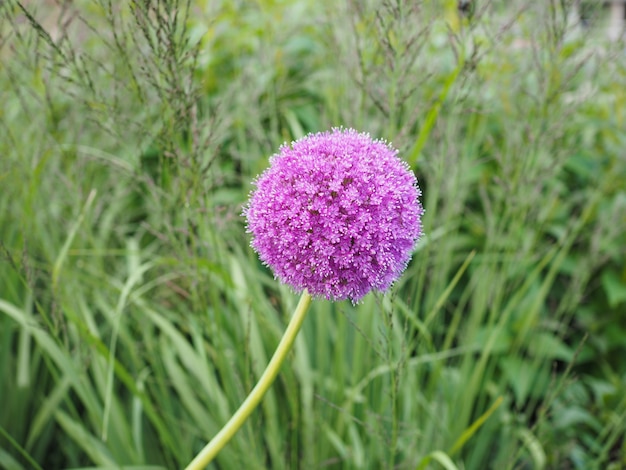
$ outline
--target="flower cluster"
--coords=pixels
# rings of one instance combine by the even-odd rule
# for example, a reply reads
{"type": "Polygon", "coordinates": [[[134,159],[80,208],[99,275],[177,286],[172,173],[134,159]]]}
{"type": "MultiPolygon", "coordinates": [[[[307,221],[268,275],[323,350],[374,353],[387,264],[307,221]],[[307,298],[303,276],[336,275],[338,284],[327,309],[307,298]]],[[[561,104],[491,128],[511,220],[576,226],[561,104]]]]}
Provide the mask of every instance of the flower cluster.
{"type": "Polygon", "coordinates": [[[422,207],[419,201],[420,192],[414,175],[406,163],[399,159],[397,150],[383,141],[371,139],[369,135],[350,129],[333,129],[332,131],[309,135],[289,145],[282,146],[279,153],[270,158],[270,167],[255,181],[256,187],[244,212],[252,238],[252,245],[264,263],[272,269],[279,280],[298,290],[307,289],[311,295],[323,296],[331,300],[350,299],[355,303],[372,289],[384,291],[399,277],[406,267],[421,232],[422,207]]]}

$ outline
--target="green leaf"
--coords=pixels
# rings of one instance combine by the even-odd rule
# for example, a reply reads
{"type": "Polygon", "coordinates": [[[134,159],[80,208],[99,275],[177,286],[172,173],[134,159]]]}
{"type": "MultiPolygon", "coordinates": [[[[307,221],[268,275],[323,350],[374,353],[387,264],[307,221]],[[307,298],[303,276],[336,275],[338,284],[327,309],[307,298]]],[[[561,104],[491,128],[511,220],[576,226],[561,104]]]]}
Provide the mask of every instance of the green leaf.
{"type": "Polygon", "coordinates": [[[514,392],[517,403],[523,403],[529,395],[532,386],[535,379],[536,371],[529,362],[517,357],[506,357],[502,359],[502,365],[503,371],[508,380],[508,381],[514,392]]]}
{"type": "Polygon", "coordinates": [[[73,440],[77,444],[88,454],[91,460],[98,464],[110,467],[114,467],[116,463],[114,458],[107,447],[105,442],[92,435],[81,423],[75,420],[65,413],[59,410],[55,414],[56,419],[61,427],[73,440]]]}
{"type": "Polygon", "coordinates": [[[595,429],[601,430],[602,426],[597,418],[583,408],[577,407],[567,407],[557,413],[554,413],[554,429],[566,429],[583,424],[595,429]]]}
{"type": "Polygon", "coordinates": [[[529,452],[535,463],[535,469],[541,469],[545,467],[547,459],[545,451],[536,436],[533,435],[530,430],[523,428],[518,430],[518,434],[521,440],[524,444],[529,452]]]}
{"type": "Polygon", "coordinates": [[[439,450],[437,450],[430,453],[422,459],[416,468],[416,470],[421,470],[427,468],[428,464],[433,460],[437,461],[441,466],[447,470],[458,470],[458,467],[455,465],[447,454],[439,450]]]}
{"type": "Polygon", "coordinates": [[[488,410],[484,413],[469,426],[461,435],[454,444],[448,453],[453,454],[460,450],[463,446],[478,430],[493,413],[502,403],[503,399],[500,395],[488,410]]]}
{"type": "Polygon", "coordinates": [[[509,332],[505,331],[499,331],[498,333],[494,327],[485,326],[477,329],[472,344],[475,348],[480,349],[495,335],[491,349],[491,354],[502,354],[506,352],[510,349],[512,342],[512,338],[509,332]]]}
{"type": "Polygon", "coordinates": [[[602,285],[607,296],[610,308],[614,308],[626,300],[626,283],[613,269],[607,270],[602,274],[602,285]]]}
{"type": "Polygon", "coordinates": [[[536,357],[548,359],[558,359],[567,362],[572,360],[574,355],[572,349],[567,346],[562,340],[551,333],[545,332],[540,332],[538,333],[534,333],[529,340],[529,344],[528,349],[531,354],[536,357]]]}

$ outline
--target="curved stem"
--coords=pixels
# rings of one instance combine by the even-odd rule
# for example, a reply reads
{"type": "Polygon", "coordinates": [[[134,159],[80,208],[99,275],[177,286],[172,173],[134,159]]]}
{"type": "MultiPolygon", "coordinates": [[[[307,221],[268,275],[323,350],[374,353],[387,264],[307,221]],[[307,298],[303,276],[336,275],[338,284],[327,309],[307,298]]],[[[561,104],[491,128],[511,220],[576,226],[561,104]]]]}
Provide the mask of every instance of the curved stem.
{"type": "Polygon", "coordinates": [[[257,406],[275,379],[283,362],[290,350],[300,329],[311,302],[311,295],[305,290],[302,295],[294,313],[268,365],[256,385],[237,411],[219,432],[202,450],[186,468],[186,470],[199,470],[205,468],[228,442],[239,429],[257,406]]]}

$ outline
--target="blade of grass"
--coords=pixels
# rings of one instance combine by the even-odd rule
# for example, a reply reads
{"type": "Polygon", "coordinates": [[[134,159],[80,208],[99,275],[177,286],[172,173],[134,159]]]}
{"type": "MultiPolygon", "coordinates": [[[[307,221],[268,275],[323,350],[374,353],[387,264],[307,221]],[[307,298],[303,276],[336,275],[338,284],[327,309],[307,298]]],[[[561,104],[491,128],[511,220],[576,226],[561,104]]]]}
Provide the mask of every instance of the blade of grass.
{"type": "Polygon", "coordinates": [[[453,455],[459,451],[463,446],[467,442],[502,403],[504,398],[500,396],[496,400],[488,410],[472,423],[472,425],[464,431],[450,449],[448,453],[449,455],[453,455]]]}
{"type": "Polygon", "coordinates": [[[58,409],[55,414],[55,418],[61,427],[87,454],[93,462],[99,465],[107,466],[112,468],[116,466],[117,464],[104,442],[91,434],[85,429],[84,425],[71,418],[69,415],[58,409]]]}
{"type": "Polygon", "coordinates": [[[407,161],[410,166],[414,168],[421,153],[430,135],[438,117],[442,106],[446,99],[451,89],[464,67],[464,61],[461,59],[455,69],[450,73],[444,82],[443,87],[439,96],[432,107],[430,108],[422,125],[414,145],[409,153],[407,157],[407,161]]]}
{"type": "Polygon", "coordinates": [[[83,221],[92,204],[95,199],[97,192],[94,188],[90,192],[84,205],[80,212],[78,217],[72,226],[65,241],[54,263],[52,271],[52,284],[53,290],[56,289],[63,264],[67,256],[68,251],[77,233],[79,228],[83,221]]]}
{"type": "Polygon", "coordinates": [[[28,461],[30,465],[37,470],[44,470],[38,464],[23,447],[19,445],[19,443],[3,428],[5,427],[0,426],[0,434],[8,441],[10,445],[14,448],[28,461]]]}
{"type": "Polygon", "coordinates": [[[440,450],[437,450],[430,453],[420,462],[416,468],[416,470],[421,470],[425,469],[432,460],[437,461],[441,466],[447,470],[458,470],[458,468],[453,462],[449,456],[440,450]]]}
{"type": "Polygon", "coordinates": [[[112,401],[114,374],[114,365],[118,335],[121,323],[123,311],[132,288],[142,280],[143,274],[153,267],[153,262],[148,262],[134,269],[136,270],[131,272],[120,294],[118,302],[114,314],[115,322],[109,350],[109,365],[107,375],[107,380],[106,391],[103,415],[102,436],[103,441],[107,441],[107,436],[109,424],[112,401]]]}

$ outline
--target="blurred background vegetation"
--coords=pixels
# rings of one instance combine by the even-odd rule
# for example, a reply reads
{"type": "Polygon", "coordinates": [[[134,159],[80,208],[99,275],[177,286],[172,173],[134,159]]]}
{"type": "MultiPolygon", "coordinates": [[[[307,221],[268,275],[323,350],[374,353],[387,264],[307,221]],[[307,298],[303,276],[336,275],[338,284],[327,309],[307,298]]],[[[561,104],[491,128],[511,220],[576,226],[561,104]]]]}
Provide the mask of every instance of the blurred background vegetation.
{"type": "Polygon", "coordinates": [[[423,193],[425,233],[405,274],[388,295],[370,294],[359,306],[316,299],[288,363],[260,407],[210,468],[335,469],[621,469],[626,467],[626,63],[624,43],[605,40],[606,12],[598,2],[477,0],[472,2],[382,0],[144,1],[7,1],[0,4],[0,467],[9,470],[79,468],[175,469],[184,467],[239,406],[263,370],[296,304],[297,294],[278,284],[250,249],[241,212],[254,179],[282,143],[335,126],[353,127],[393,142],[417,174],[423,193]]]}

